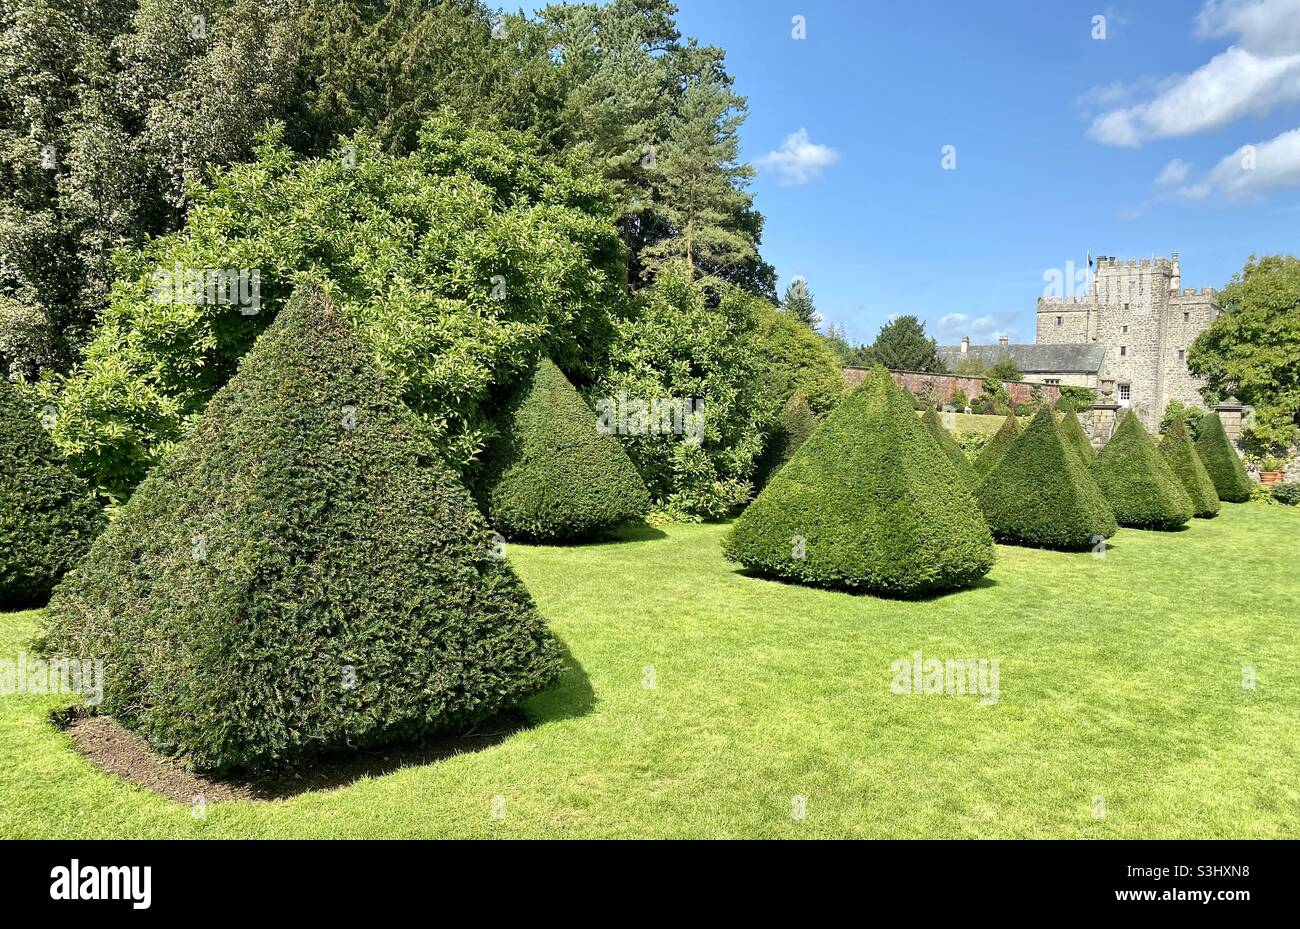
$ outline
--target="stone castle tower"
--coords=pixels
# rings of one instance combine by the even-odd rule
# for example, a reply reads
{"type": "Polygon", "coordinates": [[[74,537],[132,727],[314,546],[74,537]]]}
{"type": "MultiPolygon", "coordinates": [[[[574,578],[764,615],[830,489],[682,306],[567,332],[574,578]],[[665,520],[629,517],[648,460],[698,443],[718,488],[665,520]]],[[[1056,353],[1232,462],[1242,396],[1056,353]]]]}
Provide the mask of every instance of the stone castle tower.
{"type": "Polygon", "coordinates": [[[1198,334],[1206,328],[1220,312],[1214,288],[1182,289],[1178,253],[1171,257],[1122,261],[1112,257],[1099,257],[1083,296],[1038,298],[1036,344],[1096,345],[1105,348],[1096,384],[1102,399],[1133,407],[1148,429],[1156,430],[1166,405],[1172,400],[1203,407],[1199,389],[1205,382],[1189,373],[1185,355],[1198,334]]]}

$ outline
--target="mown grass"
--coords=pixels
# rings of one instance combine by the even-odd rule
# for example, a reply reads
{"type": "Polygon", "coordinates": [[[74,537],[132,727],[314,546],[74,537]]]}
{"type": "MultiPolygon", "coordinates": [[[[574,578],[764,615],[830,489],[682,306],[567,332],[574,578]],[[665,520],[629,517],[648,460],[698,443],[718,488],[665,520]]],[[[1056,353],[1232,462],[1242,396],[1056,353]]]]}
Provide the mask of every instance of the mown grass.
{"type": "MultiPolygon", "coordinates": [[[[581,548],[512,547],[509,555],[574,658],[563,686],[527,705],[538,724],[493,747],[293,799],[210,804],[205,817],[104,774],[77,755],[47,716],[67,698],[0,696],[0,837],[814,837],[1295,837],[1300,834],[1300,645],[1300,510],[1252,505],[1226,506],[1222,517],[1174,534],[1121,530],[1104,558],[1005,547],[983,586],[927,601],[901,602],[808,589],[744,576],[719,556],[720,525],[643,531],[631,541],[581,548]],[[891,662],[918,650],[937,658],[998,658],[1001,699],[989,706],[970,696],[902,696],[891,693],[891,662]],[[795,795],[806,797],[806,818],[791,817],[795,795]],[[492,818],[493,797],[505,797],[505,818],[492,818]],[[1242,686],[1246,665],[1258,676],[1254,690],[1242,686]],[[1105,818],[1094,817],[1094,797],[1105,797],[1105,818]]],[[[29,612],[0,617],[0,657],[24,648],[39,617],[29,612]]]]}

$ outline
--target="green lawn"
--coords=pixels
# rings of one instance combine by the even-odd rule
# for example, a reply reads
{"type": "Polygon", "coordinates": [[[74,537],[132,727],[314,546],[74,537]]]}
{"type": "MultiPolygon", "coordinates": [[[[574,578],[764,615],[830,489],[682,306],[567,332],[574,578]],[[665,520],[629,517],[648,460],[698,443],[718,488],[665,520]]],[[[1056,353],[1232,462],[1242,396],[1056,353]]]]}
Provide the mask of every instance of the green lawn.
{"type": "MultiPolygon", "coordinates": [[[[661,537],[583,548],[512,548],[510,555],[575,662],[562,687],[528,705],[539,725],[482,751],[287,800],[212,804],[205,817],[97,771],[46,720],[60,698],[0,696],[0,837],[490,837],[800,837],[1300,837],[1300,510],[1226,505],[1222,517],[1173,535],[1122,530],[1105,558],[999,547],[998,562],[983,587],[924,602],[899,602],[801,588],[742,576],[719,557],[720,526],[673,528],[661,537]],[[902,696],[891,693],[891,662],[918,650],[937,658],[998,658],[1001,699],[991,706],[963,696],[902,696]],[[791,818],[793,796],[806,797],[806,819],[791,818]],[[504,819],[490,815],[495,795],[507,798],[504,819]],[[1241,686],[1246,665],[1256,669],[1256,689],[1241,686]],[[1106,800],[1105,818],[1093,818],[1095,795],[1106,800]],[[643,686],[647,666],[654,668],[654,689],[643,686]]],[[[30,613],[0,617],[0,657],[25,647],[38,616],[30,613]]]]}

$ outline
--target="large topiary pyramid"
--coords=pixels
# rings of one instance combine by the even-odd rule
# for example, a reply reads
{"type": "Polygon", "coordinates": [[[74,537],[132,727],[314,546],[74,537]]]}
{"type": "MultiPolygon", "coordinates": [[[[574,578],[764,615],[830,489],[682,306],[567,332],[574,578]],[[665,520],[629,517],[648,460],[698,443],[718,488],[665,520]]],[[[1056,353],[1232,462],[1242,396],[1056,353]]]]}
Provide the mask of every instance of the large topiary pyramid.
{"type": "Polygon", "coordinates": [[[635,467],[615,435],[599,432],[596,416],[559,368],[548,359],[543,359],[514,395],[503,418],[502,436],[491,453],[481,495],[489,522],[507,538],[549,542],[567,542],[593,539],[626,522],[643,518],[649,507],[649,494],[635,467]]]}
{"type": "Polygon", "coordinates": [[[1069,448],[1061,436],[1050,408],[1041,409],[980,485],[975,493],[995,538],[1008,543],[1050,548],[1075,549],[1088,548],[1118,531],[1113,513],[1075,451],[1069,448]]]}
{"type": "Polygon", "coordinates": [[[1016,440],[1020,434],[1020,429],[1013,410],[1008,415],[999,429],[979,453],[974,462],[974,468],[980,480],[984,479],[995,467],[1005,453],[1016,440]]]}
{"type": "Polygon", "coordinates": [[[0,610],[43,604],[60,578],[83,555],[103,526],[102,512],[90,497],[88,488],[68,470],[44,427],[24,402],[14,385],[0,376],[0,610]]]}
{"type": "Polygon", "coordinates": [[[779,416],[778,421],[755,468],[754,486],[759,489],[765,487],[773,475],[788,461],[813,432],[818,424],[817,417],[801,393],[797,389],[784,406],[779,416]]]}
{"type": "Polygon", "coordinates": [[[968,487],[972,488],[977,484],[979,479],[974,467],[949,432],[943,425],[935,408],[931,406],[922,417],[923,422],[936,442],[952,463],[968,487]]]}
{"type": "Polygon", "coordinates": [[[1217,413],[1203,416],[1195,447],[1221,501],[1237,503],[1247,502],[1251,496],[1251,483],[1240,458],[1228,437],[1217,413]]]}
{"type": "Polygon", "coordinates": [[[989,531],[955,467],[929,434],[886,369],[878,366],[821,424],[738,519],[723,544],[726,557],[758,572],[818,585],[906,596],[970,584],[989,571],[994,557],[989,531]]]}
{"type": "Polygon", "coordinates": [[[1090,466],[1096,457],[1096,453],[1092,446],[1091,442],[1083,429],[1074,410],[1070,409],[1065,411],[1058,426],[1063,439],[1069,447],[1077,453],[1085,467],[1090,466]]]}
{"type": "Polygon", "coordinates": [[[102,656],[106,663],[104,709],[164,751],[186,753],[193,766],[207,770],[266,767],[326,750],[363,747],[465,727],[548,686],[561,671],[558,647],[523,586],[499,555],[490,530],[467,491],[434,458],[415,430],[416,425],[332,303],[314,289],[300,289],[211,402],[189,436],[150,473],[80,565],[58,586],[48,610],[44,649],[52,655],[102,656]]]}
{"type": "Polygon", "coordinates": [[[1174,529],[1186,523],[1193,515],[1192,501],[1135,414],[1129,410],[1090,468],[1090,472],[1114,512],[1117,522],[1123,526],[1152,529],[1174,529]]]}
{"type": "Polygon", "coordinates": [[[1220,511],[1220,502],[1215,486],[1199,457],[1186,431],[1185,418],[1178,415],[1172,419],[1159,446],[1160,452],[1192,501],[1194,516],[1202,518],[1211,518],[1220,511]]]}

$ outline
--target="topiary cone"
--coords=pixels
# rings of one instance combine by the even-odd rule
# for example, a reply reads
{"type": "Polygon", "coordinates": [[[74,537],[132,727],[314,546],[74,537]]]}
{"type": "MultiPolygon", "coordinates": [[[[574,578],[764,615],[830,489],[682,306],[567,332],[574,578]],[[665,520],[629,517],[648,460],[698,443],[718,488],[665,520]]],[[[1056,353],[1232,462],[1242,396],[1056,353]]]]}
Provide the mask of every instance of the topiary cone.
{"type": "Polygon", "coordinates": [[[924,424],[941,449],[945,453],[969,488],[974,488],[979,479],[974,467],[947,429],[943,426],[936,409],[932,406],[925,413],[922,418],[924,424]]]}
{"type": "Polygon", "coordinates": [[[1187,433],[1183,416],[1173,418],[1159,446],[1160,451],[1192,501],[1195,518],[1211,518],[1219,512],[1221,504],[1213,482],[1200,459],[1187,433]]]}
{"type": "Polygon", "coordinates": [[[1113,513],[1075,451],[1068,447],[1059,432],[1051,410],[1042,408],[977,488],[976,496],[995,538],[1000,541],[1037,547],[1072,549],[1089,548],[1118,531],[1113,513]]]}
{"type": "Polygon", "coordinates": [[[89,489],[68,468],[39,420],[34,416],[14,385],[0,376],[0,610],[42,605],[65,572],[83,555],[104,525],[102,513],[89,495],[89,489]]]}
{"type": "Polygon", "coordinates": [[[503,436],[490,456],[485,482],[485,511],[494,528],[508,538],[548,542],[567,542],[593,539],[626,522],[643,519],[650,505],[647,488],[616,436],[599,431],[596,416],[558,367],[544,357],[517,391],[504,416],[503,436]]]}
{"type": "Polygon", "coordinates": [[[300,288],[243,360],[236,375],[217,393],[189,435],[149,474],[79,566],[58,587],[47,611],[44,648],[54,655],[103,657],[106,687],[100,707],[164,752],[185,754],[194,767],[207,770],[266,768],[331,750],[363,748],[446,730],[458,731],[549,686],[562,670],[559,649],[522,584],[508,567],[468,492],[433,458],[413,419],[338,311],[315,289],[300,288]]]}
{"type": "Polygon", "coordinates": [[[1098,455],[1090,470],[1121,526],[1151,529],[1175,529],[1186,523],[1193,515],[1192,501],[1136,415],[1130,410],[1121,421],[1117,429],[1098,455]]]}
{"type": "Polygon", "coordinates": [[[1070,409],[1065,411],[1058,426],[1062,436],[1067,445],[1078,454],[1081,462],[1086,467],[1090,466],[1095,459],[1096,453],[1088,437],[1082,427],[1074,410],[1070,409]]]}
{"type": "Polygon", "coordinates": [[[987,573],[993,562],[993,548],[988,529],[954,465],[935,442],[885,368],[878,366],[835,408],[737,520],[724,541],[725,556],[757,572],[816,585],[905,596],[968,585],[987,573]]]}
{"type": "Polygon", "coordinates": [[[1226,434],[1218,413],[1211,413],[1202,418],[1195,448],[1212,482],[1221,501],[1237,503],[1247,502],[1251,498],[1252,483],[1236,450],[1226,434]]]}
{"type": "Polygon", "coordinates": [[[1020,430],[1014,411],[1010,411],[1002,425],[991,440],[987,443],[977,456],[974,463],[975,471],[981,480],[990,473],[1020,434],[1020,430]]]}

